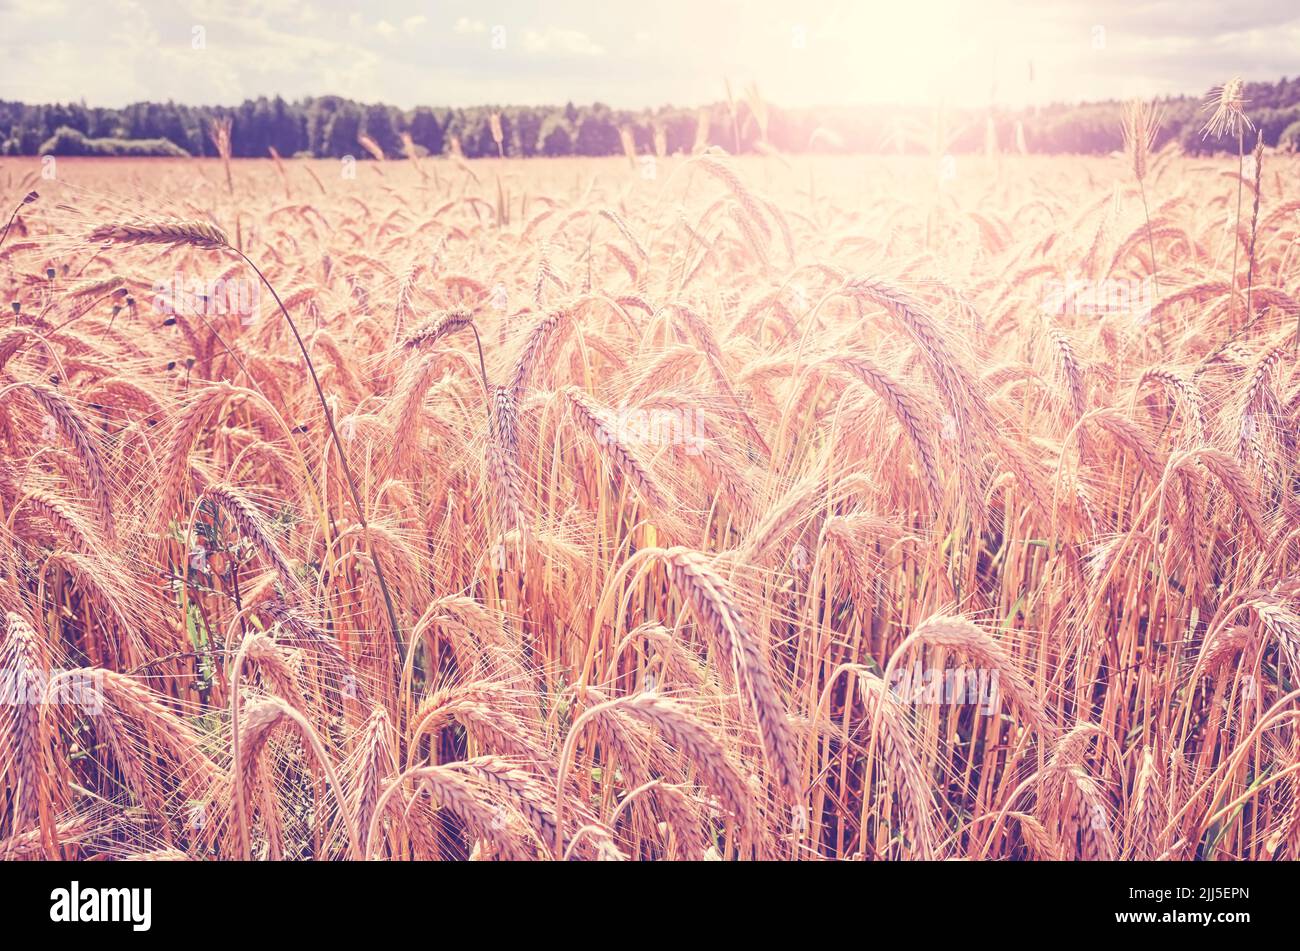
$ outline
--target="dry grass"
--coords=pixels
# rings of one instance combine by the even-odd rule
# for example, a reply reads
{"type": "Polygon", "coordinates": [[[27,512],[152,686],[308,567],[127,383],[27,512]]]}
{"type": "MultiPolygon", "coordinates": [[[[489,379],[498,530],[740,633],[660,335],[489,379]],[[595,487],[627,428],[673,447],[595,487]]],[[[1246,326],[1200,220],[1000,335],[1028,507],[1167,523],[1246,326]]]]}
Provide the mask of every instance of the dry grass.
{"type": "Polygon", "coordinates": [[[0,251],[0,274],[16,316],[0,334],[0,651],[9,703],[0,708],[0,857],[522,859],[1295,858],[1300,839],[1296,766],[1300,601],[1296,456],[1300,387],[1294,356],[1300,252],[1296,159],[1258,152],[1252,184],[1217,163],[1149,150],[1158,115],[1133,104],[1124,159],[970,158],[942,184],[920,160],[658,158],[653,180],[624,160],[367,162],[349,179],[328,161],[59,162],[62,183],[40,182],[18,161],[0,166],[5,202],[20,209],[0,251]],[[167,300],[176,275],[255,294],[250,313],[214,306],[223,295],[167,300]],[[94,682],[99,704],[71,702],[65,686],[94,682]]]}

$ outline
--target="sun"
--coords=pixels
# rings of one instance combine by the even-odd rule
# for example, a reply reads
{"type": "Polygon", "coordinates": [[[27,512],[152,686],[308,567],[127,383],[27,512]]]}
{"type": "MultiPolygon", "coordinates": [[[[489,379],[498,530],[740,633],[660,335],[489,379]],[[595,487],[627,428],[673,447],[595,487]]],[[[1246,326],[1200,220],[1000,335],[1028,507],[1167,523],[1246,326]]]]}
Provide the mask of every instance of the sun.
{"type": "Polygon", "coordinates": [[[1002,2],[974,4],[957,0],[915,0],[905,3],[858,3],[846,4],[770,2],[762,5],[771,14],[769,27],[762,36],[741,31],[736,41],[740,69],[759,80],[775,101],[791,105],[838,104],[958,105],[973,106],[1025,95],[1029,62],[1044,28],[1042,22],[1028,14],[1017,16],[1002,2]]]}

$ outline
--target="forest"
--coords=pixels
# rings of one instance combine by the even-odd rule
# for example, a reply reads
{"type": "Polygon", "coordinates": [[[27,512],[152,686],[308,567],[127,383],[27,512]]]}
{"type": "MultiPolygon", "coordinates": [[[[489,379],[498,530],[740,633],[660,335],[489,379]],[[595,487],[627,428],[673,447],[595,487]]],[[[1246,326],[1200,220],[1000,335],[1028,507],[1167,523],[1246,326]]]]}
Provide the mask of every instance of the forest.
{"type": "MultiPolygon", "coordinates": [[[[377,158],[360,144],[363,136],[388,158],[405,155],[405,136],[420,156],[458,151],[468,158],[501,155],[515,157],[619,154],[630,146],[638,153],[692,151],[695,145],[717,145],[734,154],[759,151],[786,153],[820,152],[953,154],[995,150],[1040,153],[1104,154],[1121,148],[1121,102],[1047,105],[1018,110],[881,107],[784,108],[767,103],[753,86],[700,109],[666,106],[652,110],[618,110],[605,105],[436,107],[422,106],[409,110],[330,95],[290,102],[278,97],[247,100],[237,106],[194,106],[170,102],[137,102],[121,108],[92,107],[84,103],[30,104],[0,100],[0,155],[217,155],[210,133],[213,120],[231,120],[231,155],[238,157],[266,157],[273,148],[280,156],[377,158]],[[498,116],[502,140],[499,147],[491,123],[498,116]]],[[[1266,145],[1294,149],[1300,141],[1300,77],[1245,85],[1246,112],[1266,145]]],[[[1236,150],[1236,142],[1203,136],[1205,116],[1199,96],[1163,98],[1158,105],[1162,120],[1155,147],[1175,138],[1188,155],[1236,150]]]]}

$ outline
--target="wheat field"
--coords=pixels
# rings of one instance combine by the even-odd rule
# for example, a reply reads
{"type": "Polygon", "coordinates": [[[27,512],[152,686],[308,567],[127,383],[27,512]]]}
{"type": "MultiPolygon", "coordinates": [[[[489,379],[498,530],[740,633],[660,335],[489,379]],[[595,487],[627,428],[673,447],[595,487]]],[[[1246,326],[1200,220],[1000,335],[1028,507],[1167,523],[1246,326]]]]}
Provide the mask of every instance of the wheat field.
{"type": "Polygon", "coordinates": [[[5,210],[20,209],[0,251],[0,278],[14,310],[0,332],[0,660],[8,702],[0,707],[0,857],[7,859],[1058,859],[1292,859],[1300,846],[1300,526],[1296,458],[1300,164],[1290,155],[1198,161],[1167,149],[1142,160],[987,155],[939,164],[920,158],[779,157],[378,162],[61,159],[52,181],[29,159],[0,164],[5,210]]]}

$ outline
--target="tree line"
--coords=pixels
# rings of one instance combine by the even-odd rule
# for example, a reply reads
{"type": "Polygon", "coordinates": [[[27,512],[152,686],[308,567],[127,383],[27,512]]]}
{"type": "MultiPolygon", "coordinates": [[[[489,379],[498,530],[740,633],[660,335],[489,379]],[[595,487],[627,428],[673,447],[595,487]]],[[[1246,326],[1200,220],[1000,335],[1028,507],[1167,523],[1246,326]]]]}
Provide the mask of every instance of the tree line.
{"type": "MultiPolygon", "coordinates": [[[[699,108],[664,107],[653,110],[620,110],[598,103],[587,105],[401,109],[380,103],[365,104],[334,95],[288,102],[281,97],[250,99],[235,107],[185,105],[172,102],[137,102],[121,108],[90,107],[84,103],[30,104],[0,100],[0,154],[216,155],[210,131],[213,120],[231,120],[231,154],[237,157],[266,157],[272,148],[281,156],[368,158],[363,136],[390,157],[405,155],[407,138],[418,153],[436,155],[458,150],[467,158],[503,155],[515,157],[618,154],[632,147],[638,154],[690,152],[697,144],[717,145],[731,152],[889,152],[935,154],[1023,150],[1036,153],[1105,153],[1121,148],[1121,102],[1047,105],[1014,111],[1005,108],[936,110],[877,107],[782,108],[764,102],[754,92],[699,108]]],[[[1300,79],[1246,84],[1247,112],[1268,145],[1295,148],[1300,142],[1300,79]]],[[[1193,155],[1236,150],[1236,143],[1203,137],[1205,115],[1201,99],[1183,96],[1161,100],[1163,119],[1156,147],[1174,138],[1193,155]]]]}

